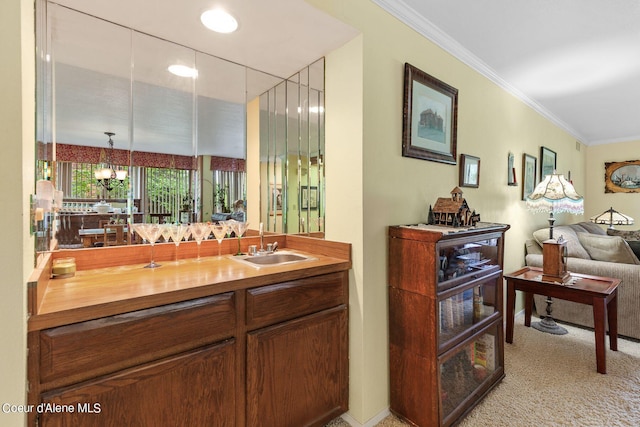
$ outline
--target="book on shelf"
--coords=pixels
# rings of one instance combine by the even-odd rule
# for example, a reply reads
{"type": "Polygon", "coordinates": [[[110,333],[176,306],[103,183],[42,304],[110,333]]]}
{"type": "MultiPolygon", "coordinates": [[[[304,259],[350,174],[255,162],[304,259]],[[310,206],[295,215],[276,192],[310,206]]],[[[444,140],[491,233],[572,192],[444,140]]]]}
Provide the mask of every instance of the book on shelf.
{"type": "Polygon", "coordinates": [[[461,293],[456,294],[444,300],[440,301],[440,332],[448,332],[455,328],[459,328],[465,325],[471,325],[473,322],[474,297],[472,288],[461,293]]]}
{"type": "Polygon", "coordinates": [[[490,372],[495,371],[495,356],[496,350],[495,346],[496,344],[494,335],[486,333],[476,339],[473,346],[473,364],[482,366],[490,372]]]}

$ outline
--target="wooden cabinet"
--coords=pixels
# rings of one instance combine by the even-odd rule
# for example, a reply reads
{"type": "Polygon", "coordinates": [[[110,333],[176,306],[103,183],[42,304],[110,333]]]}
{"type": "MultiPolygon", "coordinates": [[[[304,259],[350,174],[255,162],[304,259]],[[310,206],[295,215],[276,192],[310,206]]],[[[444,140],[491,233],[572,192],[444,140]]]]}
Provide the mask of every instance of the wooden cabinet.
{"type": "Polygon", "coordinates": [[[30,425],[49,426],[209,426],[321,426],[348,410],[348,272],[336,272],[247,289],[240,289],[196,299],[29,332],[30,402],[36,408],[30,416],[30,425]]]}
{"type": "Polygon", "coordinates": [[[229,341],[158,361],[78,384],[68,388],[54,390],[43,394],[42,403],[52,409],[40,415],[40,426],[46,427],[141,426],[235,426],[235,340],[229,341]]]}
{"type": "Polygon", "coordinates": [[[247,290],[247,320],[250,330],[247,337],[246,375],[247,415],[247,426],[282,427],[321,426],[348,410],[348,283],[346,273],[335,273],[247,290]]]}
{"type": "Polygon", "coordinates": [[[300,426],[321,426],[348,410],[348,370],[347,309],[345,305],[249,333],[247,340],[247,426],[295,427],[300,426]]]}
{"type": "Polygon", "coordinates": [[[450,426],[460,421],[504,376],[503,329],[503,269],[504,235],[509,225],[479,223],[476,228],[465,230],[423,225],[389,227],[389,295],[390,389],[391,411],[414,424],[423,427],[439,425],[450,426]]]}

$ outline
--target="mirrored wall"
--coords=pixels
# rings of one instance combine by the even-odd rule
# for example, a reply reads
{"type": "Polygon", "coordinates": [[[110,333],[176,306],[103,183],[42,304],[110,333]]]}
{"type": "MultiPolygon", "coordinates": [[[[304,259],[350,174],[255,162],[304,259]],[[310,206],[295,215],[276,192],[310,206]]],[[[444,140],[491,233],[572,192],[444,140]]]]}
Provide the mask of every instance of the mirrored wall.
{"type": "Polygon", "coordinates": [[[321,235],[324,231],[325,192],[324,167],[325,142],[324,135],[324,59],[321,59],[260,95],[260,170],[261,192],[261,215],[269,231],[321,235]]]}
{"type": "Polygon", "coordinates": [[[209,221],[216,212],[231,212],[236,202],[241,201],[245,209],[258,209],[266,230],[291,233],[324,231],[324,61],[320,60],[288,79],[277,77],[103,20],[60,5],[42,0],[37,2],[37,152],[36,181],[50,181],[63,196],[38,224],[37,250],[42,251],[60,248],[87,247],[77,230],[98,226],[93,216],[103,201],[109,205],[108,216],[128,223],[156,221],[177,222],[209,221]],[[247,165],[247,105],[253,101],[259,102],[260,164],[247,165]],[[260,176],[260,200],[247,200],[247,172],[260,176]],[[96,172],[102,170],[123,173],[124,178],[98,182],[96,172]],[[170,72],[177,65],[177,74],[170,72]]]}

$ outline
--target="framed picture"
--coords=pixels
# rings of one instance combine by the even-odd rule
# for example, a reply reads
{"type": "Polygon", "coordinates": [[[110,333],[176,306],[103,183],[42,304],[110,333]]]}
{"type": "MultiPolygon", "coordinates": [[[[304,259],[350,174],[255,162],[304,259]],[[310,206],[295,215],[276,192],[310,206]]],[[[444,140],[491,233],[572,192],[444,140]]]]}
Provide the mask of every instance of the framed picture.
{"type": "Polygon", "coordinates": [[[402,156],[456,165],[456,149],[458,90],[405,62],[404,77],[404,98],[402,156]]]}
{"type": "Polygon", "coordinates": [[[526,197],[530,195],[534,191],[537,181],[537,157],[524,153],[522,161],[522,200],[526,200],[526,197]]]}
{"type": "Polygon", "coordinates": [[[479,187],[480,165],[480,158],[468,155],[462,154],[460,156],[459,181],[459,185],[463,187],[472,187],[477,188],[479,187]]]}
{"type": "Polygon", "coordinates": [[[541,161],[540,168],[540,180],[543,180],[546,175],[552,174],[556,170],[557,162],[557,154],[553,151],[546,147],[542,146],[540,156],[541,161]]]}
{"type": "Polygon", "coordinates": [[[605,193],[613,193],[617,192],[624,193],[635,193],[640,192],[640,160],[633,160],[635,161],[605,162],[605,193]]]}
{"type": "Polygon", "coordinates": [[[307,209],[316,210],[318,206],[318,192],[317,187],[312,186],[310,187],[302,187],[302,204],[301,209],[307,209]]]}

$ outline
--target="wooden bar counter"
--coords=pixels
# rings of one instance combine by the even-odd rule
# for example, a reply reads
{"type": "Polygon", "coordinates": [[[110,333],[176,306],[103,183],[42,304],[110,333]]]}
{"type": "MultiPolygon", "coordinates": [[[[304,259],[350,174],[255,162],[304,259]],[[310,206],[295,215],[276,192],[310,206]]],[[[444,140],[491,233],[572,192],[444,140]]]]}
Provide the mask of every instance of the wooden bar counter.
{"type": "MultiPolygon", "coordinates": [[[[199,261],[196,242],[155,244],[154,259],[162,267],[144,268],[151,258],[150,244],[54,252],[43,256],[29,284],[28,357],[29,403],[35,409],[29,413],[29,425],[194,425],[247,426],[251,425],[320,426],[348,410],[348,271],[351,267],[350,245],[294,235],[265,235],[264,243],[278,241],[280,251],[299,253],[313,259],[279,266],[254,267],[238,261],[232,255],[238,248],[238,239],[224,239],[218,257],[218,242],[207,240],[201,244],[199,261]],[[74,278],[50,279],[53,258],[75,257],[77,269],[74,278]]],[[[260,245],[258,236],[241,238],[242,251],[246,253],[248,245],[260,245]]]]}

